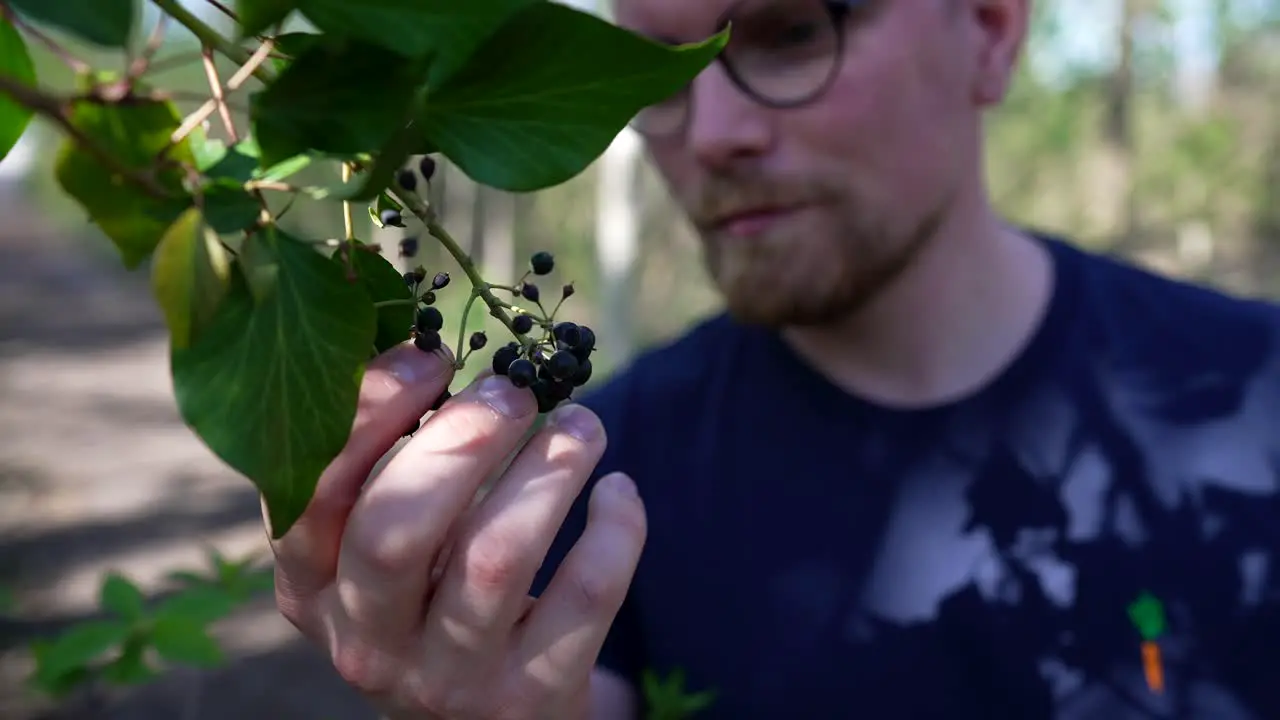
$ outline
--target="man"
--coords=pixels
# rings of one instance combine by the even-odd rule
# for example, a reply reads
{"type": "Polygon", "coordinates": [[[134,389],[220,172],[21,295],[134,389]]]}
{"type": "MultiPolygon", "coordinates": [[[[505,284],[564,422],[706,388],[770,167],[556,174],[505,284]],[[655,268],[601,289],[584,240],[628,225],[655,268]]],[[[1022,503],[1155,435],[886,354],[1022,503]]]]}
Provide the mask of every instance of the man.
{"type": "Polygon", "coordinates": [[[687,691],[714,693],[702,718],[1033,719],[1187,718],[1209,720],[1280,719],[1280,529],[1277,310],[1177,282],[1004,225],[988,203],[982,176],[981,114],[1004,97],[1024,37],[1030,0],[616,0],[620,24],[669,43],[697,40],[732,21],[730,48],[683,93],[636,118],[654,164],[702,236],[707,266],[729,309],[639,359],[578,404],[560,407],[472,511],[474,491],[513,451],[536,416],[532,394],[493,376],[452,398],[363,490],[361,484],[406,425],[426,411],[452,378],[444,360],[401,347],[371,367],[351,443],[326,474],[307,516],[276,546],[279,607],[382,712],[395,719],[511,718],[620,720],[642,716],[645,674],[684,673],[687,691]]]}

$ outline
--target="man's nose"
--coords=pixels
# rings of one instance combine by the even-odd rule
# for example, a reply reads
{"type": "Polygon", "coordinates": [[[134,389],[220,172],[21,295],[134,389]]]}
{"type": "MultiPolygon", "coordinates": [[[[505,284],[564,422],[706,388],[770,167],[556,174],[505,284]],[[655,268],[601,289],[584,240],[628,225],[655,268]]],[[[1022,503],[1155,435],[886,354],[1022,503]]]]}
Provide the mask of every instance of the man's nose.
{"type": "Polygon", "coordinates": [[[715,169],[722,169],[746,157],[762,154],[768,149],[773,138],[768,109],[753,100],[736,85],[721,66],[715,64],[694,80],[690,93],[690,114],[687,127],[687,141],[690,150],[700,163],[715,169]]]}

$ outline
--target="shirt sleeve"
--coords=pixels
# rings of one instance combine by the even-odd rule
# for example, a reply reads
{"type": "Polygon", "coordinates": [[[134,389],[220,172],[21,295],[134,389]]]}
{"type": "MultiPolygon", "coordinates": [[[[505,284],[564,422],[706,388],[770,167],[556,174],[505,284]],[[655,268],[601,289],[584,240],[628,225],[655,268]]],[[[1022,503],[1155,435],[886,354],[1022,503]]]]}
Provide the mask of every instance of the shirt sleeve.
{"type": "MultiPolygon", "coordinates": [[[[530,594],[537,598],[544,591],[567,555],[579,539],[586,525],[588,500],[591,492],[600,478],[613,471],[631,472],[625,453],[625,379],[618,378],[576,401],[595,412],[602,419],[609,441],[606,452],[568,514],[533,582],[530,594]]],[[[625,678],[638,688],[645,660],[639,617],[635,607],[634,584],[617,616],[603,645],[597,666],[611,671],[625,678]]]]}

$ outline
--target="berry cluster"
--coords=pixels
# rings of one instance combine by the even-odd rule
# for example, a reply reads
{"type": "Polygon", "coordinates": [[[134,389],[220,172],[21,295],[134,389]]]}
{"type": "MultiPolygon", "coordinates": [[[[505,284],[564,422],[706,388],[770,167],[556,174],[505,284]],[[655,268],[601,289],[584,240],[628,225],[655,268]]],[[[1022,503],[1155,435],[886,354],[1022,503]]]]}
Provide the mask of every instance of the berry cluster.
{"type": "MultiPolygon", "coordinates": [[[[527,312],[520,312],[512,319],[512,329],[521,337],[521,341],[512,341],[498,348],[492,358],[492,369],[497,374],[507,376],[516,387],[529,387],[537,399],[539,412],[548,412],[561,402],[570,399],[574,390],[590,381],[592,370],[590,357],[596,346],[595,334],[590,328],[566,321],[556,322],[555,317],[561,304],[573,294],[573,284],[567,284],[562,289],[560,301],[552,312],[536,316],[527,312]],[[527,338],[536,328],[543,330],[539,337],[527,338]]],[[[522,281],[508,290],[542,309],[540,290],[536,284],[527,280],[528,271],[522,281]]],[[[530,257],[530,272],[536,276],[548,276],[554,269],[554,257],[548,252],[540,251],[530,257]]]]}
{"type": "MultiPolygon", "coordinates": [[[[497,290],[509,291],[519,303],[528,303],[531,307],[525,308],[499,301],[513,316],[509,325],[517,339],[497,348],[492,355],[492,369],[496,374],[508,377],[515,387],[531,389],[537,400],[539,413],[549,412],[589,381],[592,374],[591,356],[596,346],[596,334],[588,327],[556,319],[559,308],[575,293],[572,282],[561,287],[559,300],[550,313],[545,310],[541,289],[529,276],[545,277],[555,270],[555,257],[548,251],[539,251],[529,257],[529,268],[515,285],[491,285],[473,291],[472,302],[480,292],[492,305],[493,297],[487,292],[497,290]]],[[[424,352],[433,352],[442,348],[443,314],[435,306],[436,294],[450,283],[449,273],[437,272],[429,281],[426,269],[420,266],[404,274],[404,280],[414,295],[417,312],[411,333],[415,346],[424,352]]],[[[416,190],[419,174],[429,183],[436,171],[435,160],[425,155],[419,163],[417,175],[410,167],[400,170],[395,180],[408,193],[416,190]]],[[[485,332],[473,332],[465,348],[456,349],[462,354],[459,366],[470,356],[489,345],[485,332]]],[[[384,227],[406,227],[401,213],[394,209],[383,209],[377,216],[384,227]]],[[[407,259],[416,256],[420,244],[415,236],[400,240],[400,256],[407,259]]],[[[432,410],[436,409],[449,397],[447,392],[432,410]]]]}
{"type": "Polygon", "coordinates": [[[548,412],[561,402],[570,399],[575,389],[590,381],[592,370],[590,356],[595,347],[595,337],[590,328],[569,322],[554,324],[546,337],[526,345],[513,341],[497,349],[492,357],[492,368],[495,373],[507,376],[515,387],[529,387],[537,398],[539,412],[548,412]]]}
{"type": "Polygon", "coordinates": [[[451,280],[450,275],[446,272],[437,272],[427,286],[427,271],[420,266],[414,270],[404,274],[405,283],[413,292],[419,304],[415,321],[411,334],[417,347],[425,353],[440,349],[443,343],[440,333],[443,328],[444,321],[443,314],[434,305],[437,299],[436,292],[448,286],[451,280]]]}

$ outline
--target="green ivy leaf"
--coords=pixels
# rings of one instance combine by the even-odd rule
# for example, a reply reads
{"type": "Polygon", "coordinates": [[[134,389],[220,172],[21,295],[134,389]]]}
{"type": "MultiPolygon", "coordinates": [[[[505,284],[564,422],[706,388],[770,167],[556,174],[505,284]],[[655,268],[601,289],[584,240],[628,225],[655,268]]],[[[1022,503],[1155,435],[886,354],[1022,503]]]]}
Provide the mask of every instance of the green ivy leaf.
{"type": "Polygon", "coordinates": [[[136,0],[9,0],[9,4],[18,11],[35,21],[52,26],[76,36],[83,40],[105,47],[123,49],[128,44],[140,14],[140,3],[136,0]]]}
{"type": "Polygon", "coordinates": [[[146,636],[135,635],[126,641],[119,656],[101,668],[101,676],[107,683],[124,686],[134,686],[148,683],[157,678],[159,674],[148,661],[147,656],[148,645],[146,636]]]}
{"type": "Polygon", "coordinates": [[[242,141],[228,148],[218,140],[209,140],[209,144],[217,143],[222,149],[211,151],[206,147],[196,158],[198,169],[210,179],[219,180],[229,180],[242,184],[253,178],[255,173],[259,168],[259,163],[256,146],[250,147],[248,141],[242,141]]]}
{"type": "Polygon", "coordinates": [[[302,54],[315,45],[326,40],[325,36],[313,33],[301,32],[289,32],[275,36],[276,53],[271,61],[277,72],[282,72],[298,56],[302,54]]]}
{"type": "Polygon", "coordinates": [[[306,49],[266,89],[250,96],[250,122],[264,165],[273,165],[309,151],[341,155],[375,152],[390,140],[409,120],[417,89],[424,80],[424,61],[411,62],[398,57],[381,47],[354,42],[337,47],[319,42],[306,49]]]}
{"type": "Polygon", "coordinates": [[[398,201],[393,198],[386,192],[382,192],[377,195],[375,203],[368,207],[369,216],[374,225],[381,229],[386,227],[381,220],[381,214],[384,210],[391,209],[402,213],[406,210],[398,201]]]}
{"type": "Polygon", "coordinates": [[[256,226],[262,209],[260,201],[243,187],[243,183],[227,180],[216,180],[204,186],[202,200],[205,221],[216,233],[223,234],[241,232],[256,226]]]}
{"type": "Polygon", "coordinates": [[[232,274],[232,283],[212,324],[190,348],[174,348],[171,363],[176,398],[182,416],[217,456],[248,478],[262,491],[275,538],[284,535],[308,504],[320,474],[346,443],[353,423],[364,365],[377,333],[377,316],[364,286],[348,282],[341,267],[309,245],[270,227],[247,238],[238,262],[245,272],[232,274]]]}
{"type": "Polygon", "coordinates": [[[181,591],[164,600],[157,609],[155,614],[156,618],[169,617],[181,617],[205,625],[227,617],[234,611],[236,603],[230,595],[207,578],[199,578],[196,584],[181,591]]]}
{"type": "MultiPolygon", "coordinates": [[[[155,175],[158,187],[174,197],[156,199],[68,137],[55,158],[55,176],[61,187],[87,211],[91,218],[116,245],[127,268],[134,269],[150,255],[173,222],[192,204],[182,184],[182,169],[171,165],[155,175]]],[[[126,103],[108,105],[89,101],[77,101],[70,114],[70,123],[128,170],[145,173],[153,167],[155,158],[168,147],[171,134],[179,126],[181,119],[172,103],[139,98],[126,103]]],[[[176,161],[195,163],[189,144],[184,141],[171,148],[166,156],[176,161]]]]}
{"type": "Polygon", "coordinates": [[[40,645],[35,653],[36,667],[36,681],[43,685],[55,686],[61,678],[85,667],[98,660],[109,651],[121,645],[130,635],[131,629],[128,623],[117,620],[84,621],[72,626],[63,633],[47,643],[40,645]]]}
{"type": "Polygon", "coordinates": [[[237,0],[235,7],[240,23],[240,37],[245,38],[258,35],[283,22],[296,6],[295,0],[237,0]]]}
{"type": "Polygon", "coordinates": [[[205,668],[217,667],[224,659],[222,651],[214,639],[209,636],[206,626],[195,619],[181,615],[166,615],[157,618],[152,628],[151,639],[152,646],[162,658],[168,662],[205,668]]]}
{"type": "MultiPolygon", "coordinates": [[[[35,84],[35,71],[33,63],[23,38],[8,20],[0,17],[0,74],[20,84],[31,86],[35,84]]],[[[4,159],[23,134],[33,115],[32,111],[14,101],[7,94],[0,94],[0,160],[4,159]]]]}
{"type": "Polygon", "coordinates": [[[152,268],[152,289],[165,316],[170,333],[172,347],[186,348],[199,339],[211,324],[229,287],[231,272],[231,260],[216,234],[207,226],[199,210],[192,208],[183,214],[171,227],[157,247],[152,268]]]}
{"type": "Polygon", "coordinates": [[[727,30],[699,43],[673,47],[656,43],[590,14],[555,2],[539,2],[523,10],[486,42],[459,73],[431,92],[421,122],[424,134],[474,181],[508,191],[533,191],[559,184],[577,175],[601,155],[641,108],[668,97],[690,81],[716,57],[728,38],[727,30]]]}
{"type": "Polygon", "coordinates": [[[138,587],[126,578],[118,573],[113,572],[106,575],[100,591],[100,602],[101,606],[117,615],[122,619],[131,623],[136,622],[143,617],[145,610],[145,599],[138,587]]]}
{"type": "MultiPolygon", "coordinates": [[[[352,255],[353,267],[373,303],[395,300],[410,302],[414,295],[403,279],[403,274],[384,256],[370,249],[356,249],[352,255]]],[[[414,304],[388,305],[377,309],[377,333],[374,346],[380,353],[408,340],[410,330],[416,317],[414,304]]],[[[344,250],[340,248],[334,255],[335,262],[343,263],[344,250]]]]}
{"type": "Polygon", "coordinates": [[[369,44],[383,47],[408,58],[435,57],[428,81],[433,85],[442,82],[466,63],[473,52],[517,11],[534,3],[542,3],[546,0],[470,0],[447,2],[425,2],[421,0],[366,0],[358,3],[347,0],[299,0],[299,9],[316,27],[329,34],[357,39],[369,44]]]}

